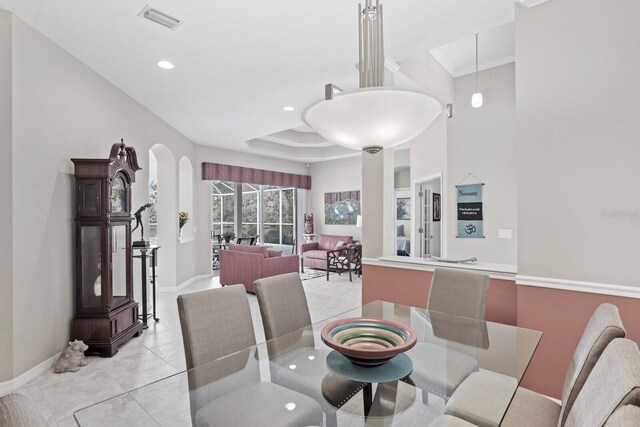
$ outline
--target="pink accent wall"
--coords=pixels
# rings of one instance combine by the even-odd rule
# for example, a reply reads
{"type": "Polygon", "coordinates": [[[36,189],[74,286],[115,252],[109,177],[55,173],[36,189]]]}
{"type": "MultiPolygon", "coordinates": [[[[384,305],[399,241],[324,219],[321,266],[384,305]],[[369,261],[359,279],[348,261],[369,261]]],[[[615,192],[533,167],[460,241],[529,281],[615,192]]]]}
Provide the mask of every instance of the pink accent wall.
{"type": "Polygon", "coordinates": [[[522,386],[552,397],[560,399],[565,376],[572,356],[589,319],[598,305],[606,302],[614,304],[619,308],[623,323],[627,332],[627,338],[640,342],[640,303],[638,299],[597,294],[528,286],[517,286],[517,326],[543,331],[542,339],[522,381],[522,386]]]}
{"type": "MultiPolygon", "coordinates": [[[[363,304],[377,300],[383,300],[426,309],[433,272],[368,265],[363,265],[363,274],[362,299],[363,304]]],[[[489,288],[486,312],[486,319],[495,322],[516,325],[517,317],[517,290],[514,281],[495,279],[491,278],[489,288]]]]}
{"type": "MultiPolygon", "coordinates": [[[[628,338],[640,343],[640,299],[528,286],[516,286],[515,281],[491,279],[487,303],[486,320],[542,331],[543,335],[539,345],[522,381],[522,386],[551,397],[560,398],[565,377],[570,361],[588,320],[598,305],[605,302],[613,303],[619,308],[628,338]]],[[[426,308],[432,272],[367,265],[363,265],[362,300],[363,304],[377,300],[383,300],[417,307],[426,308]]]]}

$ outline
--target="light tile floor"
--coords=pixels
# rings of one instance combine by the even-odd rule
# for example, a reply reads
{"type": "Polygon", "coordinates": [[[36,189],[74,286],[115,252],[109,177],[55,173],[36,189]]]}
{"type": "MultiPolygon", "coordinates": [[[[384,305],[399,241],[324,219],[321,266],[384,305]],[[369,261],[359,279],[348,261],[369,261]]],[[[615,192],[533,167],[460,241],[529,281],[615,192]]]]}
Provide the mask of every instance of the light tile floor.
{"type": "MultiPolygon", "coordinates": [[[[111,358],[87,357],[88,365],[76,373],[54,374],[51,370],[17,390],[31,399],[51,426],[56,427],[77,426],[72,414],[77,410],[137,388],[186,369],[176,301],[176,295],[220,287],[218,277],[196,281],[179,292],[158,294],[157,313],[160,323],[149,322],[149,326],[140,337],[132,339],[121,347],[119,353],[111,358]]],[[[303,281],[312,321],[316,322],[354,308],[361,304],[361,280],[357,278],[350,284],[348,276],[332,274],[328,282],[325,276],[303,281]]],[[[265,341],[259,308],[255,295],[248,294],[257,342],[265,341]]],[[[167,419],[164,425],[178,425],[180,420],[167,419]]]]}

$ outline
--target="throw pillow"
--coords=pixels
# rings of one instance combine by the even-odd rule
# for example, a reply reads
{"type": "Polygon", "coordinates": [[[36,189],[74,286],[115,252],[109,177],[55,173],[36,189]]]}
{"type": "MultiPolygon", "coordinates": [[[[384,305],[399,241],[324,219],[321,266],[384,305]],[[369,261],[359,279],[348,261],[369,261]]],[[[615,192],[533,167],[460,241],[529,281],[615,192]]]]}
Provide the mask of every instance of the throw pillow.
{"type": "Polygon", "coordinates": [[[277,257],[282,256],[283,251],[274,250],[268,249],[268,253],[269,257],[277,257]]]}
{"type": "Polygon", "coordinates": [[[346,242],[343,240],[338,240],[334,249],[338,249],[346,245],[346,242]]]}
{"type": "Polygon", "coordinates": [[[404,236],[404,225],[397,225],[397,236],[404,236]]]}

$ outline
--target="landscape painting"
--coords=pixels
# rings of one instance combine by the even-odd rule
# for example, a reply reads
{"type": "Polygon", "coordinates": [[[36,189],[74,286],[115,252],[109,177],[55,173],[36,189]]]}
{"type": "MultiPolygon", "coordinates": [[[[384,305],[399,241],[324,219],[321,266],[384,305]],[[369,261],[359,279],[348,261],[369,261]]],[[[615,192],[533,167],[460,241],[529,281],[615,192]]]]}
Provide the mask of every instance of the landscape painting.
{"type": "Polygon", "coordinates": [[[324,198],[325,224],[338,225],[356,225],[357,221],[357,216],[360,215],[360,190],[352,190],[354,191],[349,191],[325,193],[324,198]]]}

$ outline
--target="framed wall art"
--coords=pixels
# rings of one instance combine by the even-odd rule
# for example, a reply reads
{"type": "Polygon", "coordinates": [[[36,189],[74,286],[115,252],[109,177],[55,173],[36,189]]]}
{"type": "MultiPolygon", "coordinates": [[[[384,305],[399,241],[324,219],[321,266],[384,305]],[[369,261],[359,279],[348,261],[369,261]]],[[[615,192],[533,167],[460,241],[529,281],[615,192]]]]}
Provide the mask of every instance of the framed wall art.
{"type": "Polygon", "coordinates": [[[361,214],[360,199],[360,190],[354,190],[352,191],[335,192],[325,193],[324,199],[325,224],[338,225],[357,225],[357,216],[361,214]]]}

